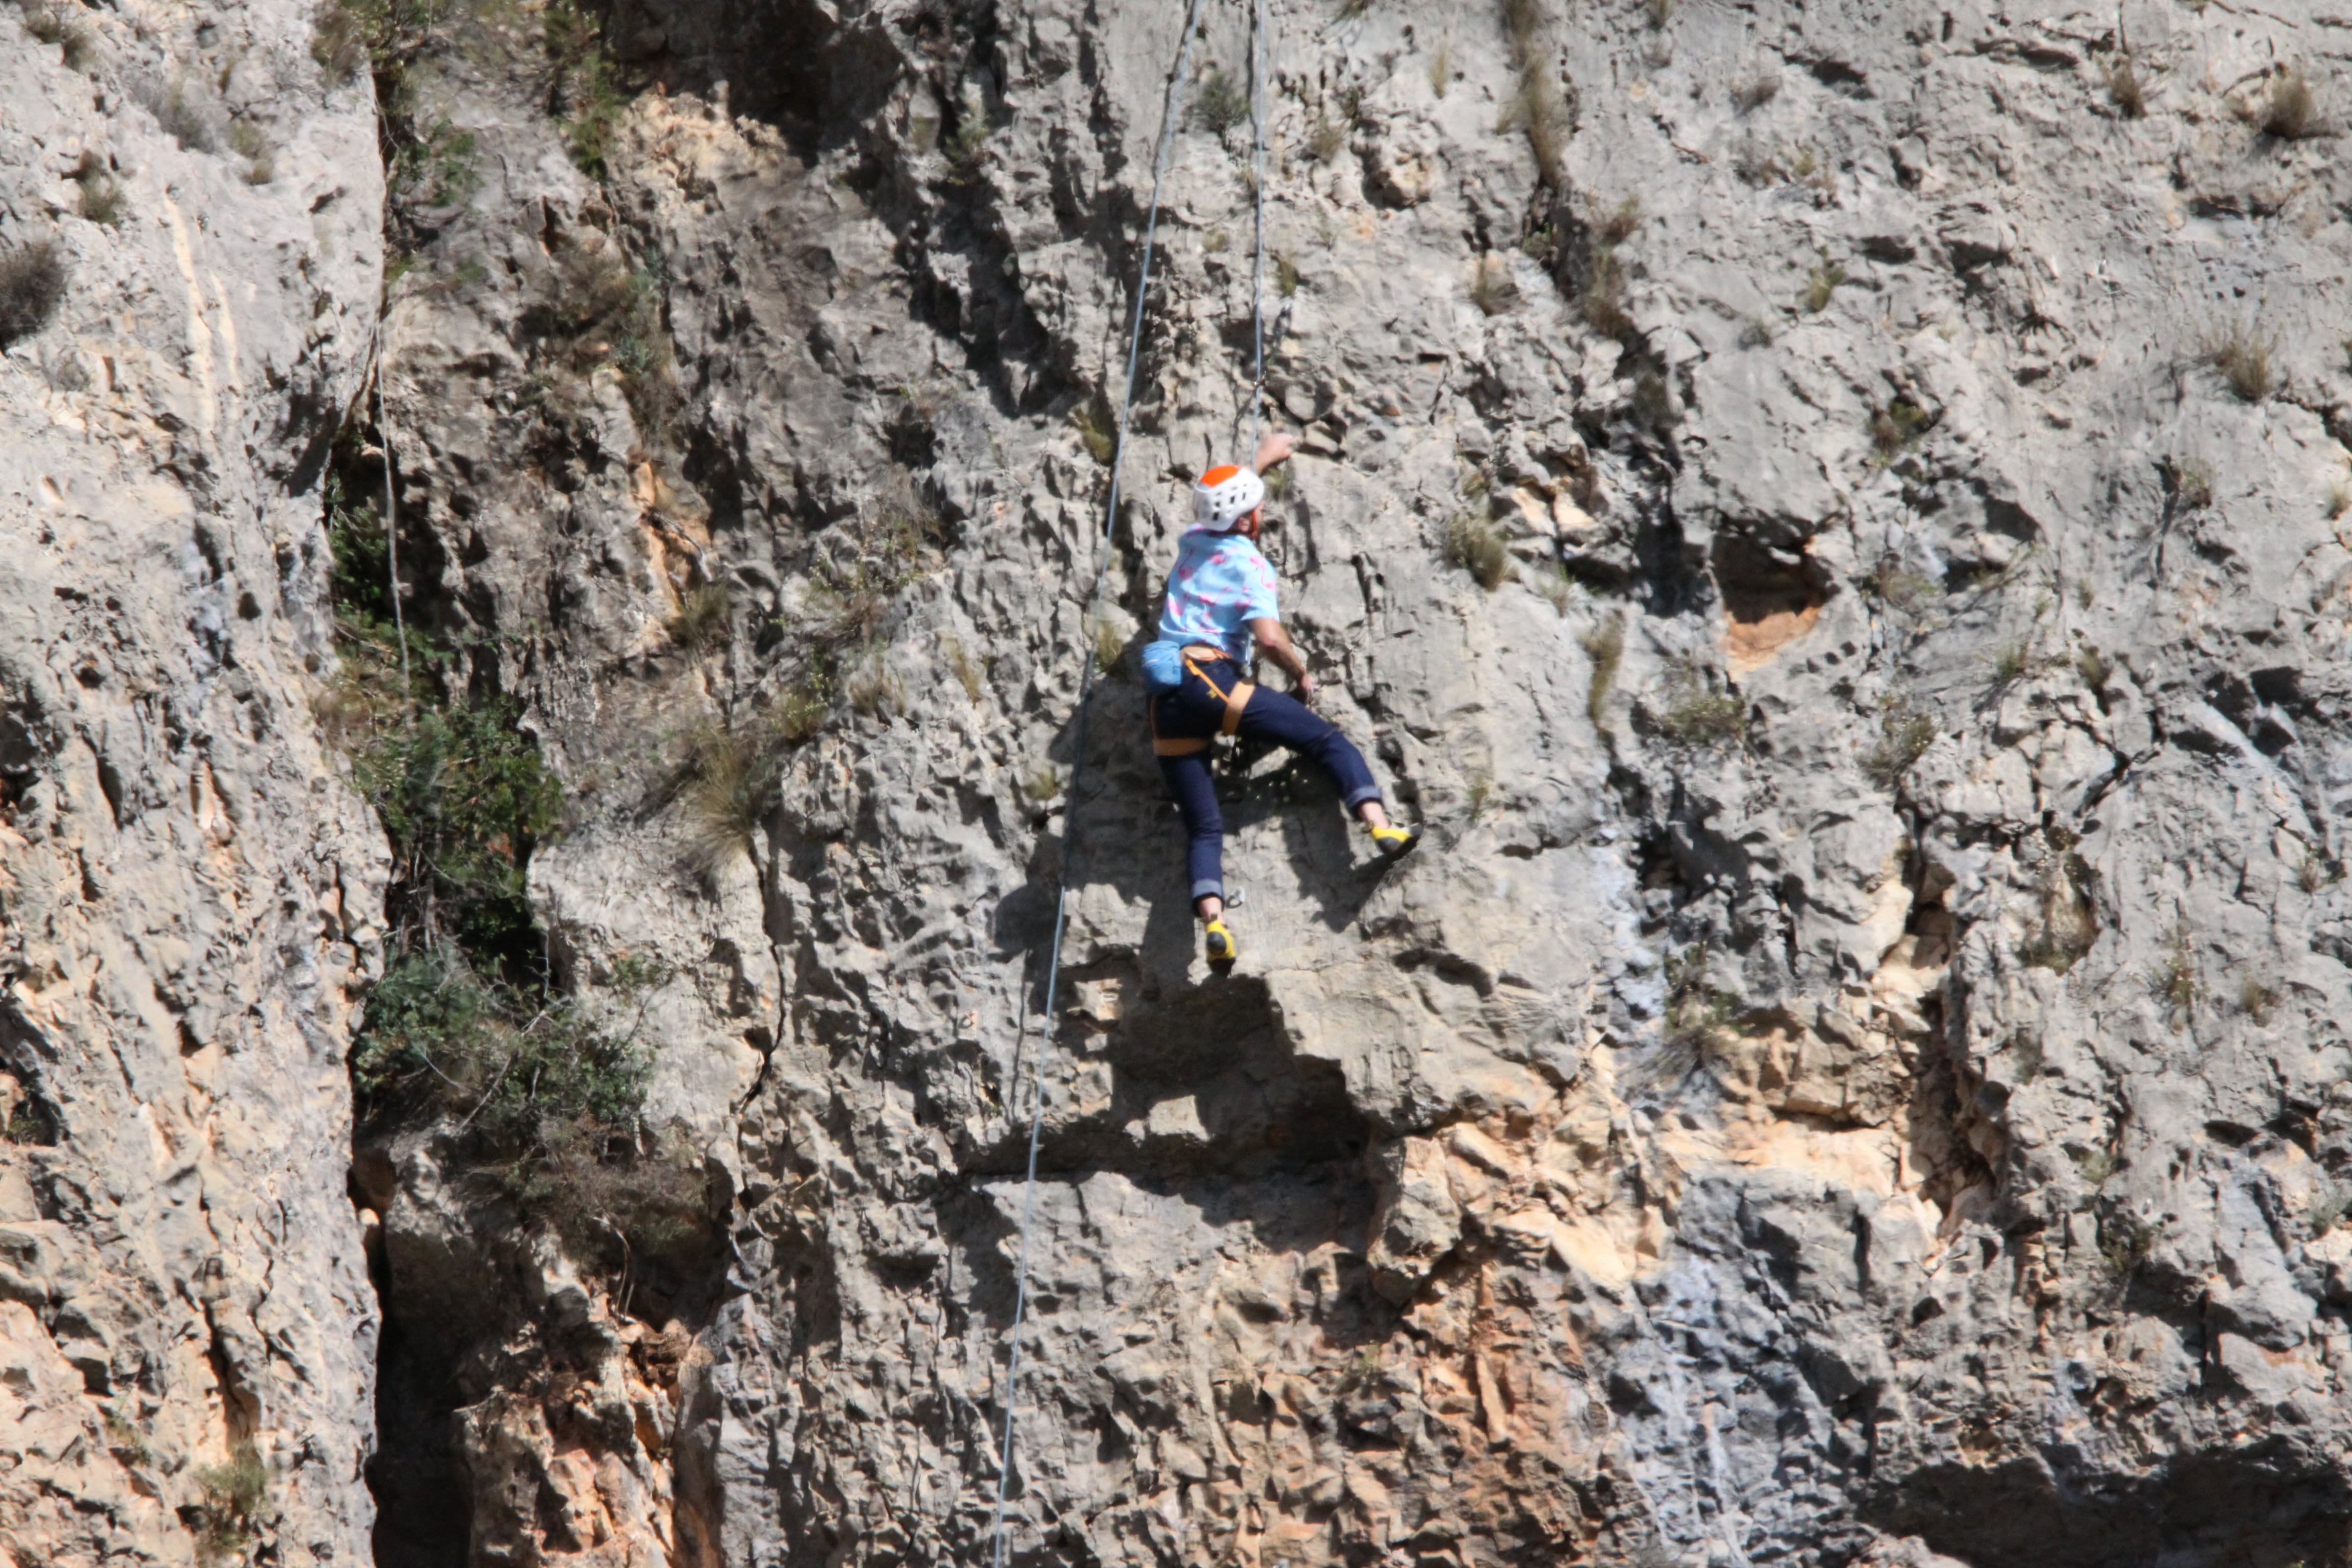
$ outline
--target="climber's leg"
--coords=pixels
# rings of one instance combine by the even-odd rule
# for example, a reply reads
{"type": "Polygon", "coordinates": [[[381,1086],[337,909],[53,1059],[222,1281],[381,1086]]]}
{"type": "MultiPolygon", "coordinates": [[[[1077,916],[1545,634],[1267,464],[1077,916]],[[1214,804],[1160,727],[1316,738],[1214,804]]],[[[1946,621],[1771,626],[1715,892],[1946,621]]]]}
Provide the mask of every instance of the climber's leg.
{"type": "Polygon", "coordinates": [[[1412,847],[1419,838],[1419,829],[1391,826],[1377,785],[1362,755],[1338,727],[1289,696],[1260,688],[1255,690],[1240,718],[1239,733],[1273,742],[1311,756],[1331,778],[1348,808],[1367,825],[1378,847],[1386,855],[1400,855],[1412,847]]]}
{"type": "Polygon", "coordinates": [[[1210,752],[1206,749],[1182,756],[1162,756],[1159,760],[1163,777],[1179,807],[1187,836],[1187,875],[1191,899],[1205,918],[1213,911],[1202,906],[1213,904],[1215,913],[1223,912],[1222,859],[1223,821],[1209,763],[1210,752]]]}

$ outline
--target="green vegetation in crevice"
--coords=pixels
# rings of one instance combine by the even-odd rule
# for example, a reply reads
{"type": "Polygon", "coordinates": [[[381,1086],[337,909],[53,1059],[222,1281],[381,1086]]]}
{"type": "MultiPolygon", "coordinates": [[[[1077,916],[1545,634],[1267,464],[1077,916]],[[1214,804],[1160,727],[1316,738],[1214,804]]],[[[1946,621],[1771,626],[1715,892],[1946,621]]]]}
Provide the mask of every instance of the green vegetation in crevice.
{"type": "Polygon", "coordinates": [[[673,1247],[700,1224],[702,1179],[646,1122],[644,1101],[651,1058],[639,1039],[646,1004],[667,975],[645,960],[619,960],[597,990],[559,993],[526,889],[530,854],[560,830],[566,797],[509,696],[488,689],[406,596],[406,678],[387,570],[379,469],[369,479],[365,453],[347,438],[329,473],[326,517],[341,669],[320,706],[325,731],[349,759],[351,782],[375,810],[392,850],[384,973],[369,994],[350,1057],[359,1139],[383,1142],[405,1131],[436,1127],[454,1148],[456,1168],[561,1234],[576,1256],[616,1266],[673,1247]]]}
{"type": "Polygon", "coordinates": [[[199,1561],[209,1565],[241,1561],[261,1529],[274,1521],[276,1511],[269,1503],[268,1469],[249,1438],[234,1443],[229,1458],[223,1464],[201,1468],[194,1476],[202,1497],[196,1508],[195,1538],[199,1561]]]}

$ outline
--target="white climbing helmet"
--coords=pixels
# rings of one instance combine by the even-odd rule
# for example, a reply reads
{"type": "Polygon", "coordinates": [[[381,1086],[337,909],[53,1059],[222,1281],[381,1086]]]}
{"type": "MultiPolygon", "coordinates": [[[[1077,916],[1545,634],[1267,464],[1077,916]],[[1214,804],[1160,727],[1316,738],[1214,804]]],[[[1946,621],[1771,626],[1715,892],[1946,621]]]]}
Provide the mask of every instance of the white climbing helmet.
{"type": "Polygon", "coordinates": [[[1197,525],[1216,531],[1227,531],[1259,507],[1265,497],[1265,486],[1257,474],[1247,468],[1226,464],[1209,469],[1192,486],[1197,525]]]}

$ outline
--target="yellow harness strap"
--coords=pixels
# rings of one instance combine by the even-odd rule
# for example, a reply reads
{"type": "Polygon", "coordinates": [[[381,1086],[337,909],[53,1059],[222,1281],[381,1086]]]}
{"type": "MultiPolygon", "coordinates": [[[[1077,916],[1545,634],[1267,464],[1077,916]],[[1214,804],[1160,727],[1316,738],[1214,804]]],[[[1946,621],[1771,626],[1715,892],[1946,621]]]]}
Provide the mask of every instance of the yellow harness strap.
{"type": "MultiPolygon", "coordinates": [[[[1184,667],[1225,700],[1225,713],[1219,731],[1224,737],[1235,736],[1242,715],[1256,688],[1254,682],[1238,679],[1229,689],[1221,688],[1202,666],[1201,659],[1222,660],[1229,658],[1218,650],[1189,647],[1181,654],[1184,667]]],[[[1150,705],[1154,753],[1160,756],[1189,756],[1207,748],[1210,743],[1205,738],[1161,738],[1157,730],[1156,701],[1150,705]]]]}

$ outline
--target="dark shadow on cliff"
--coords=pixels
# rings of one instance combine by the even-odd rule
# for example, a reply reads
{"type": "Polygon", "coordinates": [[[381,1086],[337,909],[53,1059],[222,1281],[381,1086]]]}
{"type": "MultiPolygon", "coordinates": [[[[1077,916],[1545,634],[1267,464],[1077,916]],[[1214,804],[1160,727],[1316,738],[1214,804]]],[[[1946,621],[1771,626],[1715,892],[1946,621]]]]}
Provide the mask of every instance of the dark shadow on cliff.
{"type": "Polygon", "coordinates": [[[2277,1443],[2231,1454],[2189,1454],[2147,1478],[2073,1479],[2022,1458],[1993,1468],[1949,1463],[1921,1471],[1863,1512],[1867,1521],[1895,1533],[1920,1536],[1935,1550],[1983,1568],[2288,1568],[2294,1563],[2341,1563],[2352,1540],[2352,1500],[2340,1475],[2305,1468],[2277,1443]]]}

